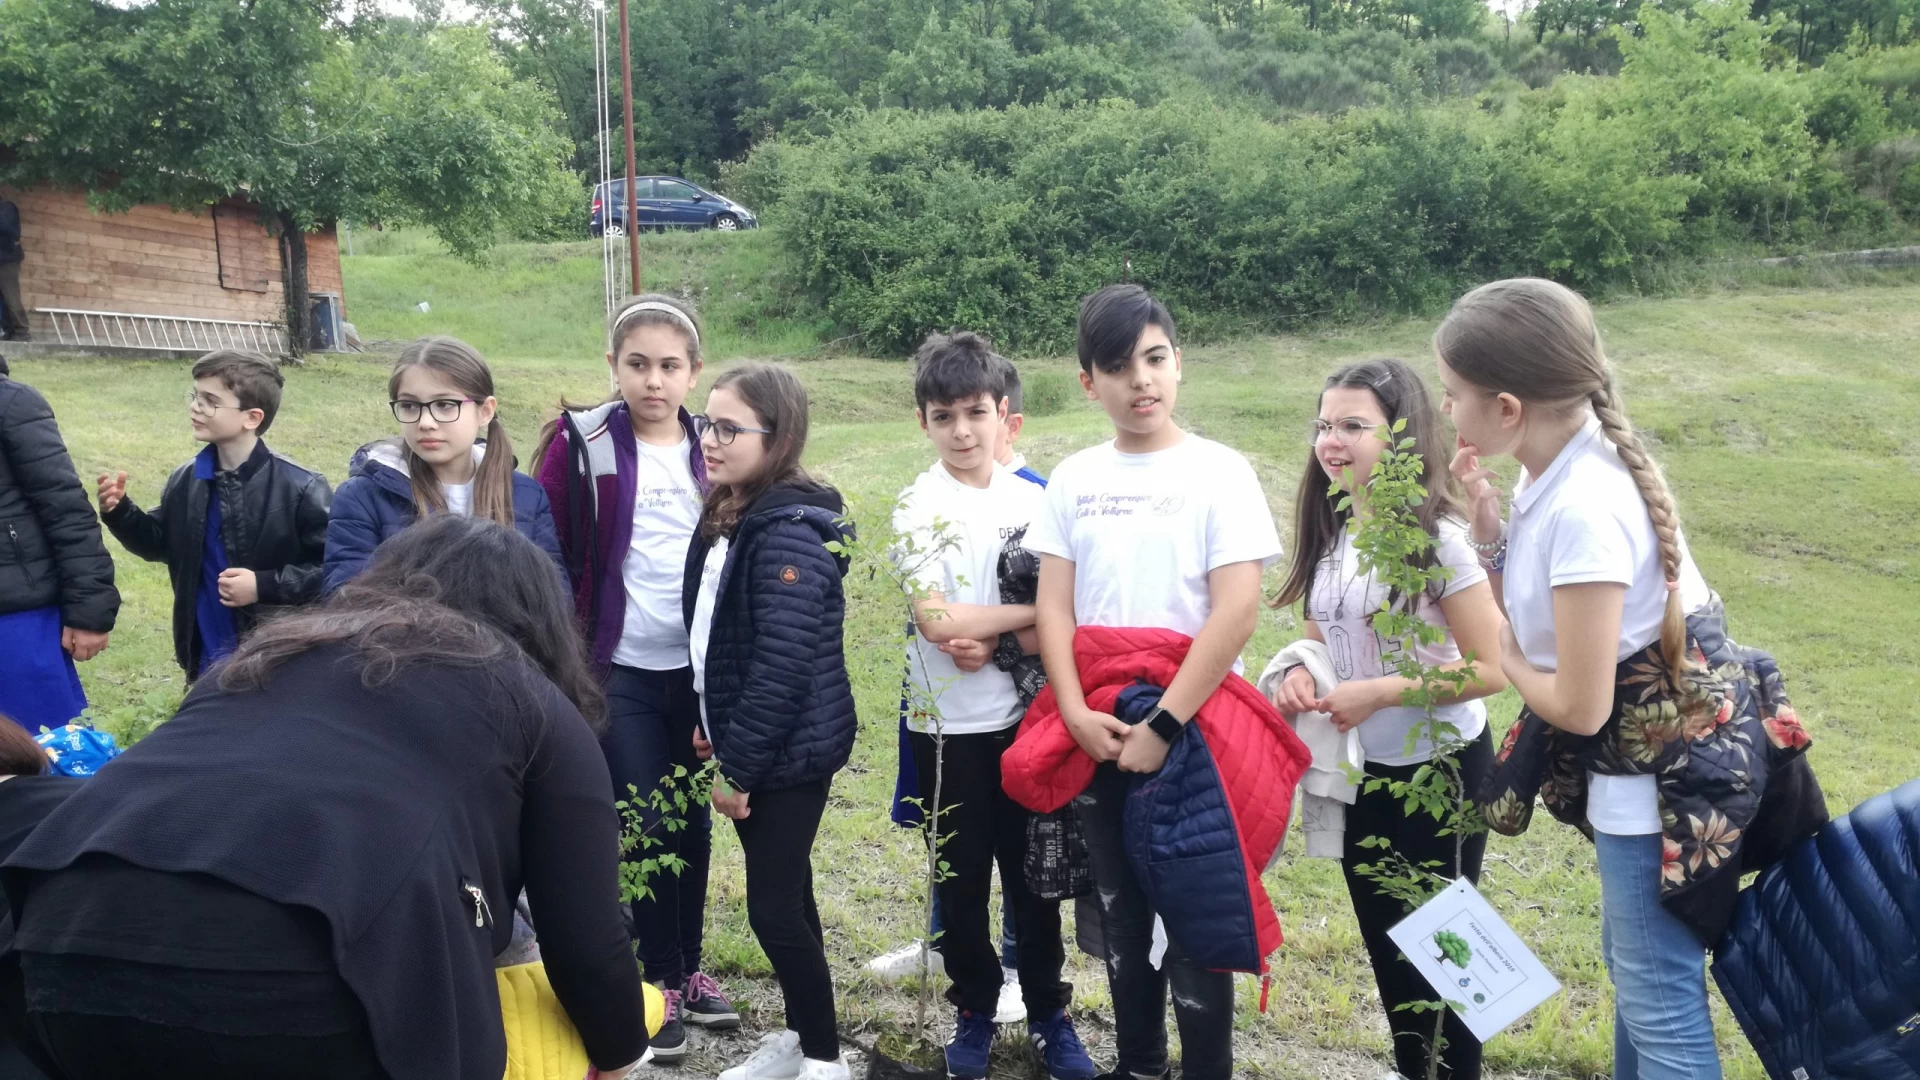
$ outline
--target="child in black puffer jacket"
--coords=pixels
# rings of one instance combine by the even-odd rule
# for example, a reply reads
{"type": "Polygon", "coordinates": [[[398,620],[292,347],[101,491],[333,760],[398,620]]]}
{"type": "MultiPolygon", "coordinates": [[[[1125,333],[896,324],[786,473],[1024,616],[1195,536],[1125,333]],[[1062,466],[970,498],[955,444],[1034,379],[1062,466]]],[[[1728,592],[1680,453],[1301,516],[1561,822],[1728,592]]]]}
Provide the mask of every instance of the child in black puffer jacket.
{"type": "Polygon", "coordinates": [[[112,562],[101,537],[101,530],[45,398],[29,386],[9,379],[6,360],[0,357],[0,710],[31,732],[66,724],[87,707],[73,662],[88,660],[106,647],[119,607],[112,562]]]}
{"type": "Polygon", "coordinates": [[[807,434],[807,396],[797,377],[785,367],[754,364],[729,370],[717,380],[695,425],[712,488],[690,548],[683,597],[702,724],[694,739],[700,755],[718,760],[712,805],[735,823],[745,857],[749,921],[782,986],[788,1031],[767,1036],[748,1061],[721,1074],[721,1080],[848,1080],[848,1067],[839,1053],[833,991],[812,884],[811,852],[833,775],[848,762],[857,716],[843,653],[845,557],[826,546],[848,540],[839,492],[810,480],[799,466],[807,434]]]}

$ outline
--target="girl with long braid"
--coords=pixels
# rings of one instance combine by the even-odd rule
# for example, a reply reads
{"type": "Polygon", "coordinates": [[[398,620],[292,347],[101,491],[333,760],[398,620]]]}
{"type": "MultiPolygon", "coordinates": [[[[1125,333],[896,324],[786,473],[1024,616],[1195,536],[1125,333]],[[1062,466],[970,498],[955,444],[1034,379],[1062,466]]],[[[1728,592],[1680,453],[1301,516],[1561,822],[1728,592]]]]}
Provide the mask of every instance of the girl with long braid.
{"type": "Polygon", "coordinates": [[[1615,1080],[1719,1080],[1721,1074],[1704,979],[1704,956],[1727,925],[1740,875],[1826,820],[1824,801],[1803,757],[1808,738],[1788,703],[1771,656],[1730,642],[1724,611],[1690,556],[1672,493],[1626,417],[1589,305],[1578,294],[1549,280],[1513,279],[1484,285],[1460,299],[1434,337],[1445,401],[1460,440],[1450,469],[1467,491],[1470,537],[1507,616],[1501,667],[1527,707],[1509,734],[1477,799],[1492,828],[1511,835],[1525,829],[1537,793],[1556,817],[1585,831],[1595,842],[1602,897],[1603,953],[1615,987],[1615,1080]],[[1523,468],[1506,524],[1485,457],[1513,456],[1523,468]]]}

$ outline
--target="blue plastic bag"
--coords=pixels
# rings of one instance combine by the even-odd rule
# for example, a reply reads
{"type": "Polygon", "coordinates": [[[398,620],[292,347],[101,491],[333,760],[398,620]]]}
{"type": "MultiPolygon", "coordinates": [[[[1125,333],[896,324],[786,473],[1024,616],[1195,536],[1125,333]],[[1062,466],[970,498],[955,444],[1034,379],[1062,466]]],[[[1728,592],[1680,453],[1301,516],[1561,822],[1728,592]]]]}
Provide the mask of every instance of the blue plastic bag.
{"type": "Polygon", "coordinates": [[[51,730],[43,729],[35,740],[48,754],[50,772],[75,777],[90,777],[121,752],[113,736],[78,723],[51,730]]]}

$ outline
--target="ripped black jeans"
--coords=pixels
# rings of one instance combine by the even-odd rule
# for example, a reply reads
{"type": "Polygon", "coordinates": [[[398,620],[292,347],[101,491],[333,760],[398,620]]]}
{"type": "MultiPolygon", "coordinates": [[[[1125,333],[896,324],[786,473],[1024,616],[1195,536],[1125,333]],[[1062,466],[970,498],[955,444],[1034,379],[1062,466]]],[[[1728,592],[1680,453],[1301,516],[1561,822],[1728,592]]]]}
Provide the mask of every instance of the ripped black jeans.
{"type": "Polygon", "coordinates": [[[1091,864],[1104,938],[1109,985],[1114,1007],[1119,1074],[1159,1077],[1168,1067],[1168,1042],[1165,1016],[1170,985],[1182,1051],[1182,1076],[1187,1080],[1231,1080],[1234,989],[1232,973],[1205,970],[1192,965],[1178,941],[1171,939],[1160,969],[1150,963],[1155,914],[1129,863],[1123,843],[1122,819],[1129,778],[1112,763],[1103,763],[1087,788],[1075,801],[1091,864]]]}

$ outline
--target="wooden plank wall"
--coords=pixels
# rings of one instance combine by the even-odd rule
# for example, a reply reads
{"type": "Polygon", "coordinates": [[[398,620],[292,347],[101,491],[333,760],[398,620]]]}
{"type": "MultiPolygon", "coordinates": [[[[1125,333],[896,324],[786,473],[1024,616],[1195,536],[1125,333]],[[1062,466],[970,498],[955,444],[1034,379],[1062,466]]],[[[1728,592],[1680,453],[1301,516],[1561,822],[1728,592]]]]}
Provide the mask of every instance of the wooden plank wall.
{"type": "MultiPolygon", "coordinates": [[[[221,203],[219,233],[210,212],[184,213],[159,205],[140,205],[124,215],[100,215],[88,210],[83,193],[40,187],[22,190],[0,186],[0,195],[19,206],[26,259],[22,267],[22,290],[27,308],[60,308],[281,323],[285,318],[278,242],[259,224],[256,208],[238,199],[221,203]],[[221,240],[227,241],[227,282],[253,287],[231,288],[222,285],[221,240]]],[[[310,290],[342,293],[338,246],[332,228],[308,237],[310,290]]],[[[34,313],[31,326],[36,336],[54,337],[47,317],[34,313]]]]}

